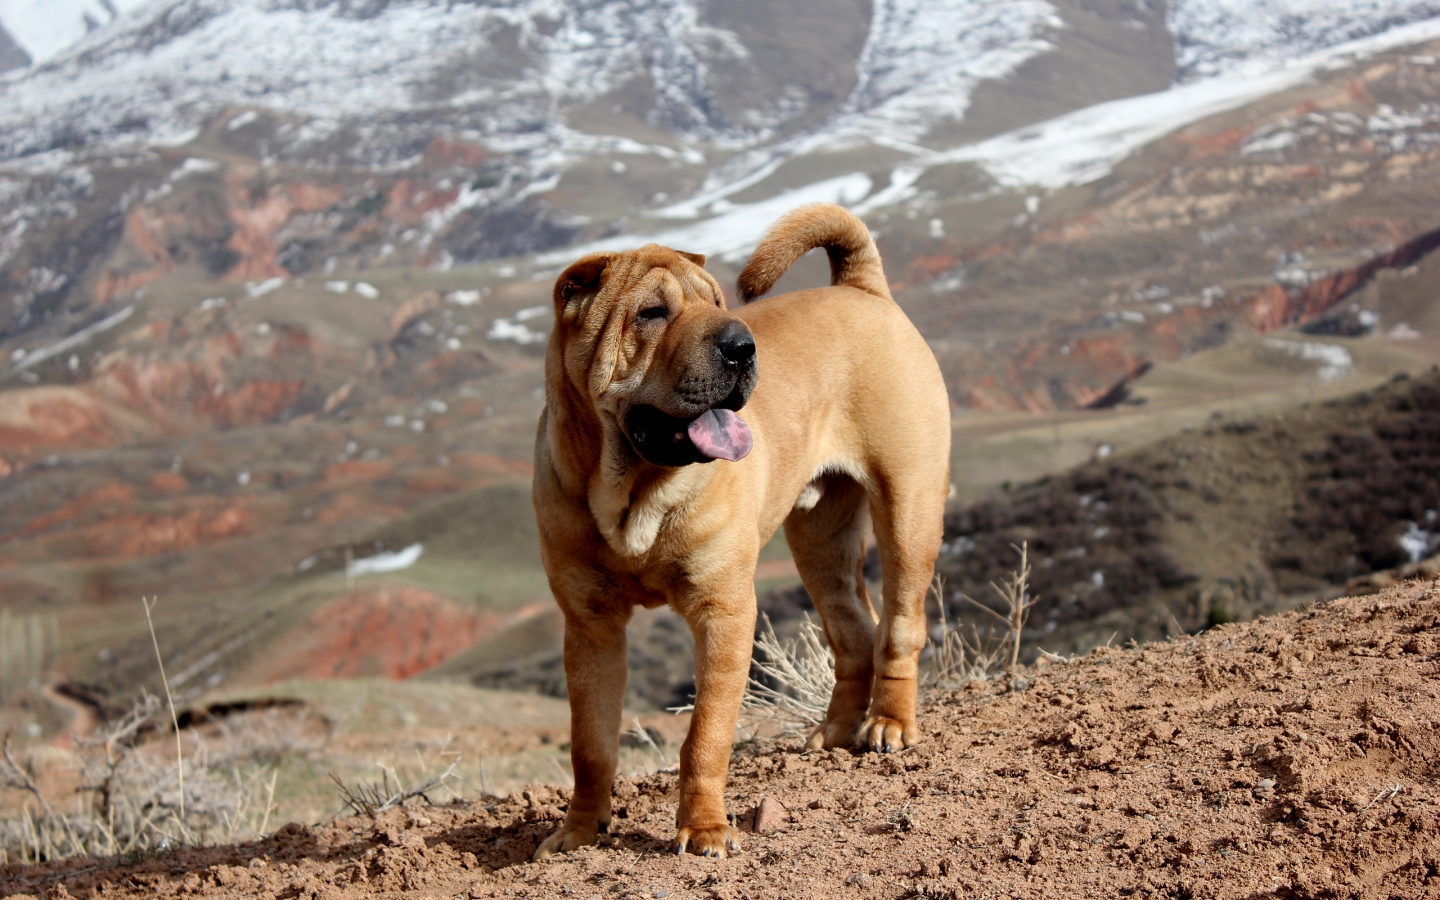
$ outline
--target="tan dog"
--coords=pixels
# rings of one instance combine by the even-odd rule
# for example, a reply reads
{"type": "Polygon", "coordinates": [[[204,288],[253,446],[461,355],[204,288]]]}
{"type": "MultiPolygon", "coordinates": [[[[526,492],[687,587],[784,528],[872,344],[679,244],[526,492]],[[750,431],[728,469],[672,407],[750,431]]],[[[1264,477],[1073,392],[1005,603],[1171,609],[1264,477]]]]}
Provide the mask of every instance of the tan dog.
{"type": "Polygon", "coordinates": [[[759,549],[781,525],[836,659],[836,684],[825,721],[809,741],[816,748],[860,744],[880,752],[914,744],[918,656],[927,635],[923,602],[941,539],[950,443],[949,408],[941,373],[925,342],[890,296],[877,250],[863,222],[838,206],[817,203],[787,214],[765,236],[738,281],[742,302],[763,295],[804,252],[823,246],[830,256],[833,287],[784,294],[730,313],[703,257],[650,244],[632,252],[588,255],[568,268],[554,286],[555,322],[546,357],[547,404],[539,423],[533,495],[549,582],[565,617],[565,668],[572,715],[573,798],[562,826],[537,849],[536,858],[593,843],[609,823],[627,663],[625,627],[634,606],[670,605],[694,631],[697,693],[690,731],[681,751],[676,851],[723,857],[739,849],[738,833],[727,822],[724,793],[735,724],[748,676],[756,614],[753,580],[759,549]],[[867,510],[879,545],[884,575],[883,614],[877,618],[862,577],[867,510]]]}

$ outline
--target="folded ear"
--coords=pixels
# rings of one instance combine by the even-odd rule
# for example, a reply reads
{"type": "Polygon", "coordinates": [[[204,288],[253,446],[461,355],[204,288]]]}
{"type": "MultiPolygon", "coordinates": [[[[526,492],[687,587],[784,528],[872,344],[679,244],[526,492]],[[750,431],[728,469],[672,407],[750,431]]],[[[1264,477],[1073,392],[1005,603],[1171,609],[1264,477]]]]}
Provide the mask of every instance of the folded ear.
{"type": "Polygon", "coordinates": [[[608,253],[599,253],[585,257],[569,266],[557,279],[554,289],[554,302],[558,308],[563,309],[574,301],[591,297],[599,291],[604,282],[612,254],[608,253]]]}
{"type": "Polygon", "coordinates": [[[707,258],[704,254],[699,254],[682,251],[676,251],[677,255],[690,261],[701,268],[705,266],[707,258]]]}

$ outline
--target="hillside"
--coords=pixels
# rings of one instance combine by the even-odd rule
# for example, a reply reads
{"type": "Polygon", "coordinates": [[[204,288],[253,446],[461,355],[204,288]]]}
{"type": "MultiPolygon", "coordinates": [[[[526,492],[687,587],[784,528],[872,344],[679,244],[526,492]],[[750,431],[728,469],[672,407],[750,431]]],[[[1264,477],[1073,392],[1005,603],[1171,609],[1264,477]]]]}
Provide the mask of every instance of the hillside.
{"type": "MultiPolygon", "coordinates": [[[[1202,425],[1128,453],[1104,453],[1075,469],[1007,489],[951,512],[937,572],[946,582],[948,616],[988,627],[960,594],[994,605],[990,587],[1018,562],[1018,545],[1027,542],[1035,568],[1031,589],[1039,596],[1026,639],[1052,652],[1083,652],[1112,640],[1155,640],[1284,609],[1301,602],[1337,595],[1355,579],[1437,556],[1440,542],[1440,369],[1413,376],[1400,376],[1375,389],[1267,415],[1236,416],[1218,412],[1202,425]]],[[[1275,339],[1255,350],[1283,356],[1285,344],[1275,339]]],[[[1134,387],[1143,396],[1143,378],[1134,387]]]]}
{"type": "MultiPolygon", "coordinates": [[[[972,503],[1091,460],[1103,445],[1121,454],[1171,435],[1354,392],[1440,363],[1440,217],[1440,11],[1427,2],[1036,2],[770,3],[612,3],[248,0],[74,1],[43,7],[0,2],[0,24],[34,58],[0,75],[0,592],[10,640],[0,647],[2,713],[46,742],[60,738],[71,709],[51,702],[56,691],[102,716],[124,710],[139,687],[156,684],[138,597],[153,596],[160,645],[188,700],[292,678],[417,676],[559,691],[554,615],[537,559],[526,496],[552,276],[584,247],[659,239],[711,254],[710,270],[725,284],[773,217],[803,199],[846,198],[875,231],[896,296],[938,354],[954,405],[956,502],[972,503]]],[[[686,634],[664,614],[639,625],[633,700],[660,707],[684,696],[686,634]]],[[[1054,633],[1058,647],[1102,644],[1112,633],[1163,634],[1146,599],[1131,622],[1054,633]]],[[[761,594],[796,583],[781,543],[762,561],[761,594]]],[[[1218,520],[1181,543],[1224,548],[1232,535],[1218,520]]],[[[781,287],[816,283],[824,264],[807,258],[781,287]]],[[[1187,630],[1206,619],[1195,603],[1165,598],[1187,630]]],[[[1223,581],[1232,574],[1177,557],[1182,570],[1223,581]]],[[[1285,603],[1322,589],[1285,583],[1285,603]]],[[[1046,602],[1066,598],[1071,582],[1045,586],[1046,602]]]]}
{"type": "Polygon", "coordinates": [[[674,818],[674,774],[620,779],[615,824],[600,846],[537,864],[527,860],[564,810],[566,791],[538,784],[504,799],[401,810],[319,826],[288,824],[271,838],[247,845],[165,850],[150,858],[73,861],[0,870],[0,891],[13,896],[201,897],[600,896],[702,898],[857,896],[951,898],[979,896],[1432,897],[1440,890],[1440,810],[1434,782],[1440,751],[1440,593],[1413,583],[1374,597],[1337,600],[1246,624],[1220,626],[1200,636],[1127,648],[1099,648],[1085,657],[1030,669],[1013,679],[931,691],[922,706],[923,744],[892,756],[834,751],[799,754],[793,742],[741,744],[732,763],[728,803],[752,832],[757,804],[767,811],[738,856],[724,861],[664,853],[674,818]]]}

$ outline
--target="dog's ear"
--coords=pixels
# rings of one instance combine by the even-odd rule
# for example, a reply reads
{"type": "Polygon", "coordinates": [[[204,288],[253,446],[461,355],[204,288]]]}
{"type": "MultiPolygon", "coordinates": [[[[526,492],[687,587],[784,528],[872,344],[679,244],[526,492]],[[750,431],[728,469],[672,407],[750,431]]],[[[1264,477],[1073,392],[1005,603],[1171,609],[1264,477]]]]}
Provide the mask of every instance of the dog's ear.
{"type": "Polygon", "coordinates": [[[707,258],[704,254],[700,254],[681,251],[676,251],[677,255],[689,261],[702,268],[706,265],[707,258]]]}
{"type": "Polygon", "coordinates": [[[585,257],[569,266],[556,281],[554,289],[554,301],[558,310],[563,310],[573,302],[593,296],[599,291],[604,282],[612,255],[608,253],[600,253],[585,257]]]}

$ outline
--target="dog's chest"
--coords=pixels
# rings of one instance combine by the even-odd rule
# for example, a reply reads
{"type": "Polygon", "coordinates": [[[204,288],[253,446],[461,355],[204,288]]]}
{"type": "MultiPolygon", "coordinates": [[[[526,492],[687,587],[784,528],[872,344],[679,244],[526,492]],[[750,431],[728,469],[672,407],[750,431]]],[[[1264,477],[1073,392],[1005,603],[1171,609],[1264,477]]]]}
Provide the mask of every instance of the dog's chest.
{"type": "Polygon", "coordinates": [[[682,505],[695,489],[695,477],[683,469],[671,476],[643,486],[610,484],[599,478],[592,482],[590,493],[590,507],[600,532],[610,549],[622,558],[637,560],[647,555],[655,545],[663,527],[674,511],[682,505]]]}

